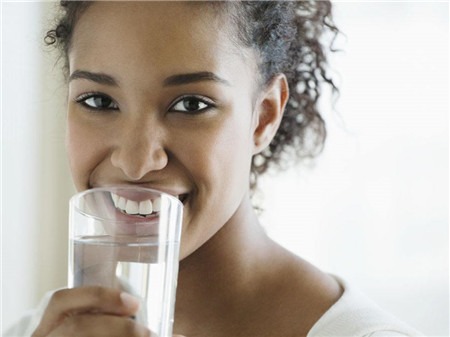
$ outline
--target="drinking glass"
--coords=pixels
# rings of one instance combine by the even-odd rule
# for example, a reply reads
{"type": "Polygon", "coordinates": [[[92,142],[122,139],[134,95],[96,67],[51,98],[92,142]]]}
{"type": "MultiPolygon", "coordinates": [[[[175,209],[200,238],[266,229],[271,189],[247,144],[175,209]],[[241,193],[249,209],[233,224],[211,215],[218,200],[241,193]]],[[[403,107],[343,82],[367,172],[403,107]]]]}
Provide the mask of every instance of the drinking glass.
{"type": "Polygon", "coordinates": [[[93,188],[75,195],[70,199],[69,270],[69,288],[93,285],[119,289],[127,292],[138,298],[140,302],[139,310],[133,318],[161,337],[172,336],[173,323],[178,267],[183,205],[177,197],[153,189],[131,186],[108,186],[110,187],[93,188]]]}

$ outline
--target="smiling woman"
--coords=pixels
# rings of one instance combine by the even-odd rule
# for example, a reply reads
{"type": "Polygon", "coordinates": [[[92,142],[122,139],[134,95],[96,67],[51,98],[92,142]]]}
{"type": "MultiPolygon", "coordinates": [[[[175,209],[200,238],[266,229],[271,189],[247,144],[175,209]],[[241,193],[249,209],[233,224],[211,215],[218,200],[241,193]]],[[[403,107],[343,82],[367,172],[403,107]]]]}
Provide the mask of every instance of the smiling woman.
{"type": "MultiPolygon", "coordinates": [[[[252,210],[247,194],[251,157],[267,146],[273,136],[287,98],[288,89],[285,76],[280,74],[274,77],[259,97],[255,97],[255,79],[252,73],[256,59],[241,56],[226,30],[205,30],[204,25],[217,26],[217,16],[202,8],[203,15],[197,15],[198,6],[180,3],[133,4],[117,3],[106,4],[98,3],[89,7],[80,18],[73,33],[72,46],[68,54],[70,71],[68,127],[67,136],[68,152],[75,184],[79,190],[115,183],[138,184],[146,187],[175,189],[188,195],[184,208],[183,242],[181,248],[181,259],[191,256],[221,229],[241,228],[239,217],[251,218],[252,210]],[[176,25],[169,28],[164,25],[164,12],[190,25],[176,25]],[[259,114],[266,124],[257,127],[259,114]],[[146,35],[140,36],[141,28],[145,27],[146,35]],[[127,12],[131,10],[139,12],[131,16],[127,12]],[[124,23],[111,25],[116,20],[124,23]],[[116,45],[120,42],[121,47],[118,52],[116,45]],[[91,70],[101,69],[100,73],[91,70]]],[[[252,225],[256,240],[259,231],[252,225]]]]}
{"type": "MultiPolygon", "coordinates": [[[[325,136],[324,124],[317,105],[322,83],[337,89],[326,71],[326,49],[318,41],[326,31],[338,32],[331,19],[331,5],[328,1],[308,2],[101,2],[62,1],[58,26],[47,33],[46,42],[60,48],[65,64],[64,68],[68,86],[67,149],[73,180],[78,191],[114,184],[136,185],[166,191],[181,198],[184,206],[180,264],[175,313],[174,332],[187,336],[324,336],[341,335],[364,336],[413,336],[421,334],[384,312],[338,277],[325,273],[271,240],[261,226],[251,200],[259,176],[272,167],[278,167],[288,154],[293,161],[320,153],[325,136]]],[[[34,314],[33,318],[16,327],[16,333],[31,334],[35,337],[63,335],[68,336],[148,336],[151,332],[128,318],[136,311],[135,301],[110,289],[81,288],[56,291],[34,314]]]]}

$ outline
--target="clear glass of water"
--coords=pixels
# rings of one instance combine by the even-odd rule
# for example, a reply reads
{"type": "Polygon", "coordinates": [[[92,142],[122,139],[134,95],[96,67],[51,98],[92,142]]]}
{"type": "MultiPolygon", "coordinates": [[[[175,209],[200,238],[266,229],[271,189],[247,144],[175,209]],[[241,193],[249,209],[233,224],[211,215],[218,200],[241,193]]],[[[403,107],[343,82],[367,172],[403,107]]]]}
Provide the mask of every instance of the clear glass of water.
{"type": "Polygon", "coordinates": [[[140,299],[140,306],[135,318],[139,322],[161,337],[172,336],[176,288],[177,280],[183,204],[177,197],[151,189],[132,186],[108,186],[110,187],[94,188],[77,194],[70,199],[69,270],[69,288],[94,285],[119,289],[127,292],[140,299]]]}

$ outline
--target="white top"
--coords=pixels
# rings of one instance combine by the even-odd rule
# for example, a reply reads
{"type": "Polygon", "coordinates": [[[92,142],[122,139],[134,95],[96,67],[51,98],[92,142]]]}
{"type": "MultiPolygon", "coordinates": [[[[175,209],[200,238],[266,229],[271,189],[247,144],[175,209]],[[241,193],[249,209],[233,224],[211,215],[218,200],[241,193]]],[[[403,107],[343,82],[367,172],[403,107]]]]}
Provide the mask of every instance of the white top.
{"type": "MultiPolygon", "coordinates": [[[[342,286],[344,290],[343,294],[339,300],[327,310],[323,316],[317,321],[309,332],[307,337],[335,337],[339,336],[354,337],[387,337],[410,336],[425,336],[381,309],[355,287],[350,285],[339,277],[332,275],[342,286]]],[[[2,335],[5,337],[29,337],[37,327],[53,292],[49,292],[44,297],[37,308],[24,317],[2,335]]]]}
{"type": "Polygon", "coordinates": [[[307,337],[343,336],[360,337],[423,336],[425,336],[382,309],[369,299],[358,289],[335,275],[331,275],[342,285],[344,292],[340,299],[326,311],[310,330],[307,337]]]}

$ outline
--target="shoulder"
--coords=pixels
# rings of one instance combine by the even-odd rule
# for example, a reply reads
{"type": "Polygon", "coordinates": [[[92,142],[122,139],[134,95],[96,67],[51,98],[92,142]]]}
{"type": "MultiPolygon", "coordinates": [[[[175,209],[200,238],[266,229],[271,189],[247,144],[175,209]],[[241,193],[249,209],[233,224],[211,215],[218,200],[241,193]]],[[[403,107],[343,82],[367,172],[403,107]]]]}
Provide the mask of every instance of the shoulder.
{"type": "Polygon", "coordinates": [[[337,276],[333,276],[341,285],[344,290],[342,295],[337,302],[330,307],[314,325],[306,337],[344,336],[367,337],[414,336],[423,336],[423,335],[405,323],[401,321],[379,307],[356,288],[352,286],[337,276]]]}

